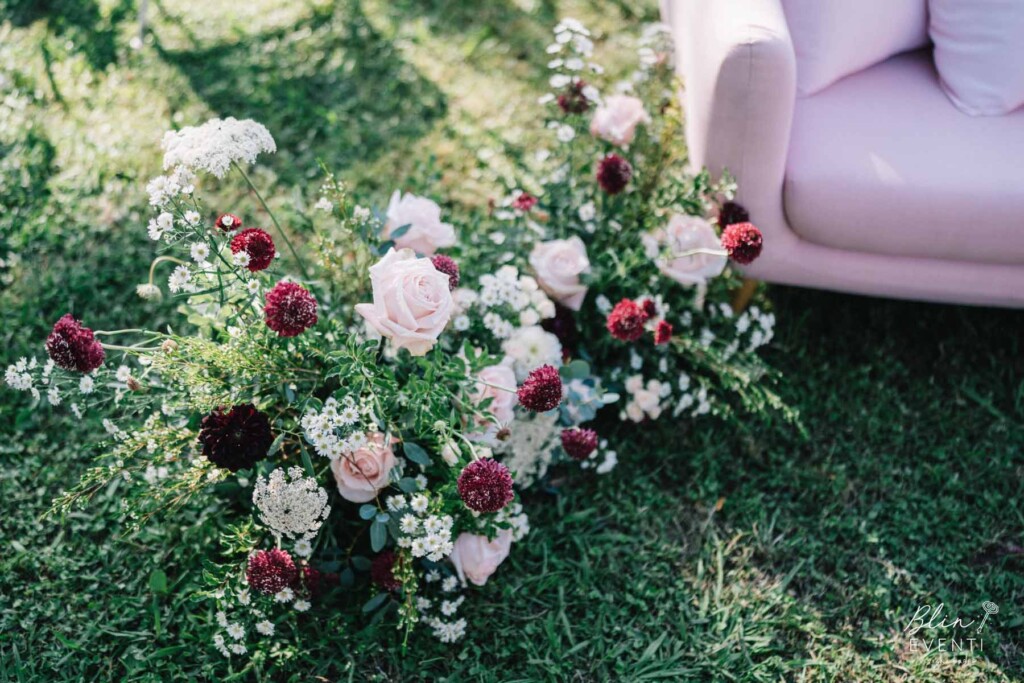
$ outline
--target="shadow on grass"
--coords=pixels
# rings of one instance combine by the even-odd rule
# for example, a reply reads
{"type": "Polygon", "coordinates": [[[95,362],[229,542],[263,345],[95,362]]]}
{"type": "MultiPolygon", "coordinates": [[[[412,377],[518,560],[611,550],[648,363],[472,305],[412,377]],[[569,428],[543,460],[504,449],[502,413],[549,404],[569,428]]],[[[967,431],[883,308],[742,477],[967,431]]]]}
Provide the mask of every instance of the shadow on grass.
{"type": "MultiPolygon", "coordinates": [[[[69,39],[72,51],[82,52],[94,70],[101,71],[117,60],[117,49],[118,25],[129,17],[135,6],[134,0],[119,0],[111,5],[105,16],[97,0],[0,0],[0,14],[17,27],[24,27],[41,20],[45,21],[52,36],[69,39]]],[[[49,68],[51,58],[45,40],[40,46],[49,68]]]]}
{"type": "MultiPolygon", "coordinates": [[[[307,178],[320,174],[315,160],[322,159],[331,169],[343,169],[355,163],[377,158],[380,154],[424,135],[446,113],[446,103],[439,89],[402,59],[398,49],[369,23],[358,2],[340,3],[333,9],[316,10],[293,25],[250,36],[239,42],[205,45],[195,42],[186,50],[168,50],[156,41],[162,58],[185,74],[194,90],[220,117],[255,118],[272,130],[281,151],[276,161],[268,161],[284,177],[295,169],[307,178]]],[[[163,5],[157,9],[169,20],[180,24],[163,5]]]]}

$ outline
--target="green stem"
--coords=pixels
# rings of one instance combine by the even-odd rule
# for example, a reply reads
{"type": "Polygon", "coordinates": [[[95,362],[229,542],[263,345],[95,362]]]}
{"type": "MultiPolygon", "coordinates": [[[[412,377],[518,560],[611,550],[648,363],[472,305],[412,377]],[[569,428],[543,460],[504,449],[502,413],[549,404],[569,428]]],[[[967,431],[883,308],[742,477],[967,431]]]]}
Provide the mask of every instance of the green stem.
{"type": "Polygon", "coordinates": [[[264,199],[262,195],[239,164],[232,162],[235,167],[249,186],[268,215],[298,264],[304,278],[309,279],[309,275],[303,260],[300,256],[264,199]]]}
{"type": "Polygon", "coordinates": [[[122,330],[106,331],[94,331],[93,334],[97,336],[102,335],[127,334],[128,333],[144,333],[148,330],[138,329],[120,329],[122,330]]]}
{"type": "Polygon", "coordinates": [[[149,277],[148,284],[153,285],[155,269],[158,264],[162,262],[173,262],[178,264],[188,266],[188,263],[180,259],[169,256],[161,256],[153,260],[149,273],[149,277]]]}

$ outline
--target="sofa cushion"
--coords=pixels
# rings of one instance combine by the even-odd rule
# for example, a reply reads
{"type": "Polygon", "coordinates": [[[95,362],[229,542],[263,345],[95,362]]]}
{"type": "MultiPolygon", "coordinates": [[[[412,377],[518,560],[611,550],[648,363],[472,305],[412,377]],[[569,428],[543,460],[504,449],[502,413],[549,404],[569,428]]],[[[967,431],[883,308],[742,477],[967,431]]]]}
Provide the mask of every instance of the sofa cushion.
{"type": "Polygon", "coordinates": [[[871,253],[1009,264],[1024,264],[1024,116],[1024,109],[1001,117],[971,118],[958,111],[943,93],[928,50],[897,57],[840,81],[814,96],[796,101],[784,190],[785,211],[791,227],[803,239],[826,246],[871,253]]]}
{"type": "Polygon", "coordinates": [[[927,0],[781,0],[797,60],[797,91],[799,96],[807,96],[819,91],[842,77],[855,73],[899,53],[923,47],[928,44],[927,0]]]}
{"type": "Polygon", "coordinates": [[[972,116],[1002,115],[1024,105],[1024,2],[1017,0],[930,0],[930,34],[935,46],[935,62],[947,95],[960,110],[972,116]]]}

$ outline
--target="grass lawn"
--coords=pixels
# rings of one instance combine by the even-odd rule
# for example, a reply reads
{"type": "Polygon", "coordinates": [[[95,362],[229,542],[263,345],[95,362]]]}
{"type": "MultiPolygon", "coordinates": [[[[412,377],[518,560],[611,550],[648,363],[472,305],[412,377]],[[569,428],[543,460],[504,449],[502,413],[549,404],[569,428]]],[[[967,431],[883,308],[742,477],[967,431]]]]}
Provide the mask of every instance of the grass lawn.
{"type": "MultiPolygon", "coordinates": [[[[94,454],[87,445],[103,434],[96,416],[78,423],[4,388],[0,400],[0,681],[312,680],[583,681],[983,681],[1024,680],[1024,354],[1022,313],[892,302],[775,287],[777,339],[764,353],[787,376],[782,394],[801,411],[809,439],[781,430],[739,436],[713,419],[623,432],[615,474],[558,473],[553,486],[526,499],[533,531],[485,588],[469,593],[469,636],[455,648],[417,632],[404,655],[388,622],[369,624],[352,615],[316,616],[302,632],[299,654],[231,671],[203,635],[210,609],[189,599],[232,501],[210,497],[130,537],[119,533],[117,485],[63,522],[41,518],[52,498],[76,480],[94,454]],[[951,634],[967,649],[972,629],[930,629],[920,639],[946,638],[945,651],[926,652],[903,630],[920,606],[944,603],[946,618],[979,619],[983,600],[1000,606],[969,652],[948,652],[951,634]],[[169,591],[152,593],[149,575],[160,566],[169,576],[169,591]]],[[[116,330],[144,315],[155,326],[176,318],[171,304],[139,301],[133,287],[144,279],[153,247],[145,235],[145,179],[157,171],[161,131],[218,116],[253,117],[269,126],[282,150],[257,177],[287,216],[316,197],[319,158],[381,204],[393,187],[418,188],[446,200],[452,213],[482,205],[516,183],[508,158],[531,148],[531,109],[545,85],[545,44],[558,16],[577,16],[595,29],[606,62],[629,52],[629,37],[656,16],[654,5],[600,0],[497,0],[475,7],[453,0],[250,2],[151,1],[148,16],[153,30],[141,51],[128,47],[139,26],[131,0],[51,0],[45,12],[29,0],[0,0],[0,84],[8,94],[0,113],[0,336],[6,363],[35,352],[58,315],[88,309],[93,327],[116,330]]]]}

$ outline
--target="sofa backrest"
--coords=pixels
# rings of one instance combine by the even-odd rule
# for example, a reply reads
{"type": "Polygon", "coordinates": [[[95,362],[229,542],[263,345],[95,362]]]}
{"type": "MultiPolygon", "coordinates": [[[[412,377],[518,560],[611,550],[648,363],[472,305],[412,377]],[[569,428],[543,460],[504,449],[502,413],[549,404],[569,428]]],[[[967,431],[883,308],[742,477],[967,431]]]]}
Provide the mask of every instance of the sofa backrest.
{"type": "Polygon", "coordinates": [[[929,45],[927,0],[781,0],[796,55],[798,96],[812,95],[844,76],[863,70],[896,54],[929,45]]]}

